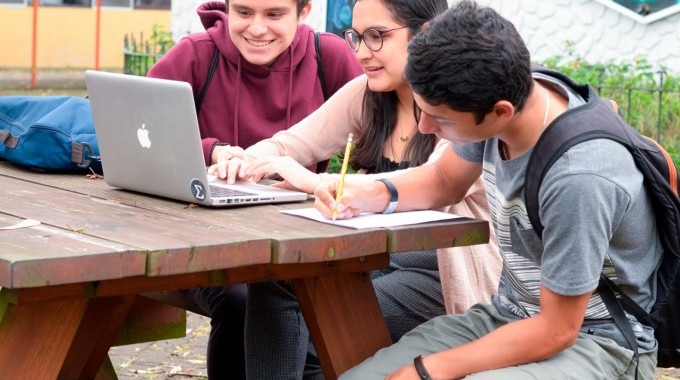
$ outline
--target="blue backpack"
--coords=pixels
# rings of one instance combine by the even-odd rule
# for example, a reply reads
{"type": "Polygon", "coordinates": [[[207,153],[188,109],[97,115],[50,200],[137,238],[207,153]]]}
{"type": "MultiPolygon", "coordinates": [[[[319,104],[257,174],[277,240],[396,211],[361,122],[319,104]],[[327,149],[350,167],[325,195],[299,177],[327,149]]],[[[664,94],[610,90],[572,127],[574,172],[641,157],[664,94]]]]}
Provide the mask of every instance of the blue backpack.
{"type": "Polygon", "coordinates": [[[99,152],[89,100],[70,96],[1,96],[0,101],[0,158],[35,170],[47,172],[82,173],[96,172],[101,174],[101,164],[98,158],[99,152]]]}

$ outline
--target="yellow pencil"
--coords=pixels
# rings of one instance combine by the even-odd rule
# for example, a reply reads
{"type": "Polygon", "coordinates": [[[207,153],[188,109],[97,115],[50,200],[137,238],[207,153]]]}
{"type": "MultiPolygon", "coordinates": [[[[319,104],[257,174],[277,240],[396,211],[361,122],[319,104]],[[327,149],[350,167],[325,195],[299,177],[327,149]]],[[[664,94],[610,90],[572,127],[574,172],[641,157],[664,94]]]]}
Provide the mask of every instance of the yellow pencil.
{"type": "MultiPolygon", "coordinates": [[[[348,137],[346,146],[343,158],[342,169],[341,167],[340,179],[336,191],[336,203],[339,202],[342,195],[346,173],[348,168],[348,164],[350,155],[352,141],[353,135],[351,132],[348,137]]],[[[333,210],[332,216],[332,220],[335,221],[337,216],[337,210],[333,210]]]]}

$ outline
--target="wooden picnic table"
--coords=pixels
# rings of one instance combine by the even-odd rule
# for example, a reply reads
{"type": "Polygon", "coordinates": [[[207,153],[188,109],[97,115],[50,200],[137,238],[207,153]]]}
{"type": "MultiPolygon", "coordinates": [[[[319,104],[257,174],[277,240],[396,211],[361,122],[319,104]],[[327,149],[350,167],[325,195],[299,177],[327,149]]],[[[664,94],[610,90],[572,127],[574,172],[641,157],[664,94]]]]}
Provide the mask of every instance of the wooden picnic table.
{"type": "Polygon", "coordinates": [[[127,318],[142,293],[168,291],[194,287],[291,279],[327,379],[332,379],[391,342],[368,273],[372,270],[388,267],[389,253],[396,252],[483,243],[488,241],[488,222],[466,218],[440,222],[381,229],[354,230],[279,213],[281,209],[311,207],[311,201],[288,204],[212,209],[108,187],[102,179],[76,174],[42,174],[0,161],[0,229],[27,220],[41,222],[33,227],[0,230],[0,365],[4,378],[49,379],[89,379],[101,377],[108,359],[108,351],[119,336],[127,318]]]}

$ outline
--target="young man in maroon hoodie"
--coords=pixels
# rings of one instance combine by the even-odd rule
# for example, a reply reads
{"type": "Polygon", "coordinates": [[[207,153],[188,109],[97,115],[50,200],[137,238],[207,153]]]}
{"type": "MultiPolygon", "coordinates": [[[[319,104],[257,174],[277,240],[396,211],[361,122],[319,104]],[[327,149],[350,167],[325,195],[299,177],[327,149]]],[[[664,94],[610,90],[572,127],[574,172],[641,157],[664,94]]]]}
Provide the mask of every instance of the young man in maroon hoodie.
{"type": "MultiPolygon", "coordinates": [[[[147,76],[183,81],[192,85],[198,109],[198,119],[206,165],[216,162],[214,158],[223,146],[230,145],[246,148],[253,144],[293,125],[317,109],[326,99],[346,83],[362,73],[362,69],[341,38],[329,33],[321,33],[319,37],[323,79],[319,75],[314,30],[302,23],[312,10],[309,0],[231,0],[233,1],[205,3],[198,8],[198,14],[207,32],[192,34],[182,39],[153,66],[147,76]],[[206,82],[213,64],[215,72],[206,88],[206,82]]],[[[205,313],[210,315],[212,327],[208,345],[208,376],[212,379],[245,379],[243,336],[245,315],[246,285],[237,285],[185,290],[184,295],[189,296],[205,313]]]]}

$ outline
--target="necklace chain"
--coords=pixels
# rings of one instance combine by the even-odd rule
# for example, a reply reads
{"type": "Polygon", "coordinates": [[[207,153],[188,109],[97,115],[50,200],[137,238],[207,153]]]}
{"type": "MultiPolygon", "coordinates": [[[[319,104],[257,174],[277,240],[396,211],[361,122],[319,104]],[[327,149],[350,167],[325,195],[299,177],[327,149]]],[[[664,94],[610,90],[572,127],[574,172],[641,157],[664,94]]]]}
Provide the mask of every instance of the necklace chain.
{"type": "MultiPolygon", "coordinates": [[[[549,114],[550,106],[550,99],[548,91],[544,87],[543,89],[545,96],[545,102],[546,104],[545,109],[544,116],[541,128],[541,132],[546,128],[549,114]]],[[[504,159],[509,159],[510,155],[507,146],[503,141],[499,140],[499,142],[501,145],[501,152],[504,159]]]]}
{"type": "MultiPolygon", "coordinates": [[[[410,140],[411,136],[411,134],[407,134],[406,136],[401,136],[401,127],[399,130],[399,138],[402,142],[406,142],[410,140]]],[[[410,131],[413,132],[413,130],[410,131]]]]}

